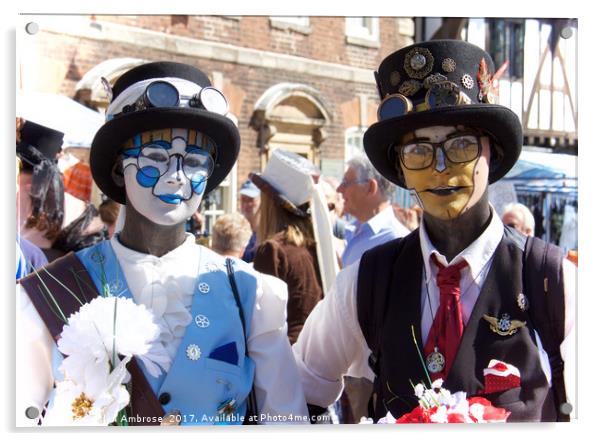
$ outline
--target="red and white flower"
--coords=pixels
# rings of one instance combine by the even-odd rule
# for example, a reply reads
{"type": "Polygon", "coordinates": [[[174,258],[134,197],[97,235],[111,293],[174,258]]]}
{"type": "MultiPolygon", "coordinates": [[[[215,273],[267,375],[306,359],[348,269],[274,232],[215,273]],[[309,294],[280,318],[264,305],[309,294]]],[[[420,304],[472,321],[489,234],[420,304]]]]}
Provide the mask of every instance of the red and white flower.
{"type": "Polygon", "coordinates": [[[377,422],[381,424],[394,423],[398,424],[411,423],[482,423],[505,422],[511,413],[502,408],[497,408],[487,399],[480,397],[467,397],[465,392],[450,393],[450,391],[442,387],[443,381],[439,379],[433,382],[431,389],[427,389],[423,384],[419,384],[414,387],[414,391],[419,403],[412,411],[396,419],[389,413],[377,422]]]}

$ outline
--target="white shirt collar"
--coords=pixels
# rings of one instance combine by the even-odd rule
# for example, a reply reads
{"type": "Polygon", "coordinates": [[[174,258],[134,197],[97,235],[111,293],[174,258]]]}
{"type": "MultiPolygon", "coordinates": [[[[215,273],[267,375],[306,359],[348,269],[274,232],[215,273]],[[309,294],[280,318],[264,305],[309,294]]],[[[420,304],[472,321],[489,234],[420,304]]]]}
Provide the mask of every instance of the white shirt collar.
{"type": "Polygon", "coordinates": [[[463,258],[468,264],[473,279],[475,280],[492,256],[503,237],[504,226],[492,205],[490,206],[493,211],[491,222],[479,237],[448,263],[446,257],[439,252],[430,241],[422,220],[419,230],[420,245],[424,264],[426,280],[429,281],[432,276],[432,268],[430,264],[430,257],[433,253],[437,260],[445,266],[458,263],[463,258]]]}
{"type": "Polygon", "coordinates": [[[385,209],[381,211],[366,222],[366,223],[371,229],[373,233],[377,233],[381,230],[390,226],[391,224],[391,219],[395,217],[392,206],[388,205],[385,209]]]}

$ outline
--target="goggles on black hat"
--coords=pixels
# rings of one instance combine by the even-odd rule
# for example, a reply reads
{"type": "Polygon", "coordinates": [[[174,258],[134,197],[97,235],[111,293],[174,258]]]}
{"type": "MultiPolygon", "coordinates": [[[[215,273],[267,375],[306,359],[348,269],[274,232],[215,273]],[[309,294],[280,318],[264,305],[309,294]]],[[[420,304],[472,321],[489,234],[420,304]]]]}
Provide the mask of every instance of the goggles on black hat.
{"type": "Polygon", "coordinates": [[[454,106],[466,104],[472,104],[471,100],[455,83],[448,81],[443,81],[434,84],[427,90],[424,100],[419,102],[415,103],[403,94],[396,93],[387,96],[380,104],[377,110],[378,121],[381,121],[401,116],[414,111],[418,112],[431,109],[449,106],[454,106]]]}
{"type": "Polygon", "coordinates": [[[186,107],[198,108],[222,115],[227,115],[229,106],[227,100],[223,94],[216,87],[209,86],[201,88],[199,92],[191,96],[181,95],[177,88],[172,84],[166,81],[153,81],[145,90],[133,104],[125,105],[120,113],[114,115],[114,117],[133,112],[154,108],[177,107],[186,107]]]}

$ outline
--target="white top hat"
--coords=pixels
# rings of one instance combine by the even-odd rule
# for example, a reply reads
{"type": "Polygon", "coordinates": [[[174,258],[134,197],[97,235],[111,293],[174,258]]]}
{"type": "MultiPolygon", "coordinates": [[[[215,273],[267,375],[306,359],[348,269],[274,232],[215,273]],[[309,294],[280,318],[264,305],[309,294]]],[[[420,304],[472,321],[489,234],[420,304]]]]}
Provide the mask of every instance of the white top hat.
{"type": "Polygon", "coordinates": [[[250,178],[258,187],[276,200],[283,208],[300,217],[311,217],[323,289],[326,294],[334,282],[338,269],[338,265],[335,252],[333,229],[328,216],[328,206],[322,188],[318,185],[320,177],[320,171],[315,165],[305,158],[292,152],[276,149],[271,154],[263,174],[250,173],[250,178]],[[300,207],[309,202],[309,209],[304,210],[300,207]]]}

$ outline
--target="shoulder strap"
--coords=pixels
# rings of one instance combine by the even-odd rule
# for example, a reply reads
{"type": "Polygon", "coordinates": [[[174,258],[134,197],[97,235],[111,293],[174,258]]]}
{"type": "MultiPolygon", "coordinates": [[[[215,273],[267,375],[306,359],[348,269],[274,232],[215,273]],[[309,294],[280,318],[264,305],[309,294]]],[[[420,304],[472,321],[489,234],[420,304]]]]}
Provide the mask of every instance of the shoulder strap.
{"type": "Polygon", "coordinates": [[[367,251],[362,255],[358,271],[357,293],[356,294],[358,321],[367,344],[371,352],[368,363],[375,375],[373,386],[373,390],[368,403],[368,416],[376,421],[376,405],[378,401],[378,393],[381,388],[380,379],[380,364],[382,333],[387,306],[389,301],[390,283],[395,261],[407,243],[419,240],[418,231],[414,230],[406,237],[388,242],[367,251]]]}
{"type": "Polygon", "coordinates": [[[564,339],[565,319],[564,281],[562,267],[564,254],[561,248],[537,238],[528,237],[525,246],[523,270],[523,278],[529,305],[528,310],[529,316],[535,327],[550,361],[552,380],[552,386],[558,419],[558,421],[569,421],[569,416],[564,405],[567,401],[564,379],[564,364],[560,352],[560,346],[564,339]]]}
{"type": "Polygon", "coordinates": [[[86,269],[74,253],[70,253],[33,272],[19,282],[25,290],[41,318],[55,341],[59,338],[68,317],[75,312],[84,304],[98,296],[97,290],[86,269]]]}
{"type": "MultiPolygon", "coordinates": [[[[245,355],[248,356],[247,335],[244,312],[241,301],[234,274],[233,264],[233,260],[229,258],[226,259],[227,272],[234,297],[236,302],[243,331],[245,346],[245,355]]],[[[247,400],[248,409],[245,418],[244,424],[256,424],[258,415],[254,384],[253,384],[247,400]]]]}
{"type": "MultiPolygon", "coordinates": [[[[99,295],[95,285],[84,266],[74,253],[70,252],[41,269],[34,272],[19,281],[25,290],[55,341],[59,338],[65,323],[63,319],[78,311],[81,306],[99,295]]],[[[132,359],[128,364],[128,369],[132,377],[131,398],[132,416],[159,417],[164,416],[164,411],[136,360],[132,359]]],[[[158,418],[151,418],[143,425],[149,425],[154,421],[158,422],[158,418]]],[[[133,425],[137,424],[134,419],[133,425]]]]}
{"type": "Polygon", "coordinates": [[[404,238],[391,241],[367,251],[362,255],[358,271],[357,300],[358,322],[368,346],[372,352],[369,360],[369,364],[375,375],[379,375],[378,362],[380,358],[381,333],[388,302],[389,286],[394,265],[397,257],[408,242],[418,240],[418,234],[416,229],[404,238]]]}

